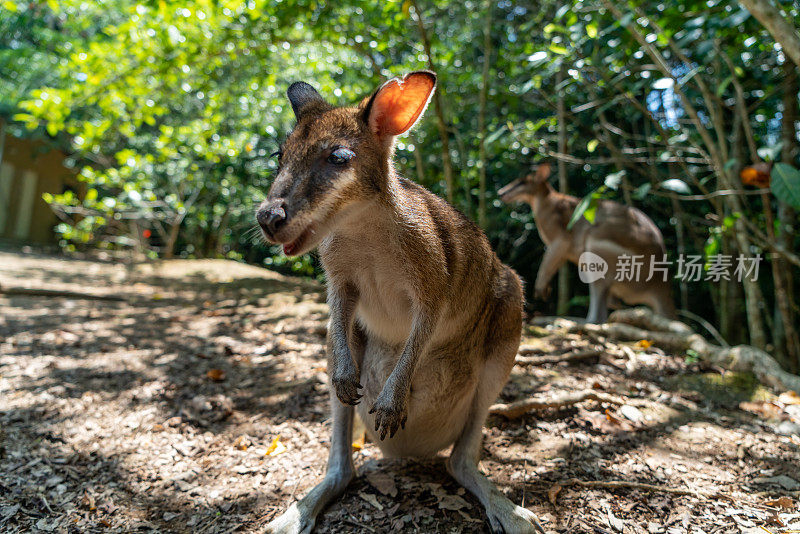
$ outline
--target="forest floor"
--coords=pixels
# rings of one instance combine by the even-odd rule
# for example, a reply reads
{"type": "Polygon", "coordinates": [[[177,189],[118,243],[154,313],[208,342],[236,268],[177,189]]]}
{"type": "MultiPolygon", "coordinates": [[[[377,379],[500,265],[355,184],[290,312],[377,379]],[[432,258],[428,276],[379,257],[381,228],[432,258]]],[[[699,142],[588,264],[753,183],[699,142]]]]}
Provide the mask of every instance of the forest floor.
{"type": "MultiPolygon", "coordinates": [[[[0,251],[0,287],[53,290],[44,294],[0,293],[0,532],[256,532],[321,479],[326,464],[329,430],[324,345],[327,310],[321,285],[236,263],[213,260],[134,264],[115,261],[86,261],[0,251]]],[[[644,342],[605,347],[608,353],[596,358],[516,367],[500,398],[504,402],[581,390],[604,392],[626,400],[623,404],[592,401],[533,412],[513,420],[491,415],[486,425],[482,467],[510,499],[535,511],[548,532],[645,533],[800,532],[800,438],[796,433],[800,417],[796,395],[763,389],[747,377],[705,368],[683,355],[665,354],[644,342]],[[622,487],[583,486],[572,481],[622,481],[622,487]]],[[[424,461],[385,461],[373,442],[354,445],[358,478],[318,520],[319,533],[443,532],[486,532],[488,523],[480,504],[449,478],[441,458],[424,461]]],[[[562,329],[527,326],[524,343],[533,354],[559,356],[589,342],[562,329]]]]}

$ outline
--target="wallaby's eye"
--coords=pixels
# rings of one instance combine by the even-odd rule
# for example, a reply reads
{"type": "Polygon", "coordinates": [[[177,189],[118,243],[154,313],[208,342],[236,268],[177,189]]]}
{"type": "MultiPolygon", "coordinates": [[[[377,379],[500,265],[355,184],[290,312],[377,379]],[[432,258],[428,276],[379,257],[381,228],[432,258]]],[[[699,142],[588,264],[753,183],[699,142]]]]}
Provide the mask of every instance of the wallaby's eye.
{"type": "Polygon", "coordinates": [[[328,162],[332,164],[341,165],[346,163],[355,156],[354,152],[346,148],[340,147],[331,152],[327,159],[328,162]]]}

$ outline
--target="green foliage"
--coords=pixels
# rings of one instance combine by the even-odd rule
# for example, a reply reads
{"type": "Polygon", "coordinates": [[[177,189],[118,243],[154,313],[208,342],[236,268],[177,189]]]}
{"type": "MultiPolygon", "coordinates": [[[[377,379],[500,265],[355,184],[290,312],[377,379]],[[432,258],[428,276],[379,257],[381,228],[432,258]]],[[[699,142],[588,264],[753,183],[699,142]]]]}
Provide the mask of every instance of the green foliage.
{"type": "Polygon", "coordinates": [[[785,163],[776,163],[771,173],[771,189],[776,198],[780,199],[796,209],[800,210],[800,171],[797,169],[785,163]]]}
{"type": "MultiPolygon", "coordinates": [[[[85,190],[46,197],[63,221],[57,228],[66,247],[134,248],[150,254],[233,257],[311,276],[319,270],[314,257],[290,260],[253,238],[253,211],[270,186],[276,163],[269,159],[294,122],[284,94],[290,82],[306,79],[334,103],[355,103],[390,76],[432,65],[437,71],[456,182],[454,205],[477,220],[481,159],[477,131],[486,8],[484,3],[393,0],[384,3],[251,0],[130,2],[126,0],[36,2],[3,1],[0,18],[0,112],[41,136],[51,136],[67,148],[85,190]],[[430,59],[419,30],[420,18],[430,45],[430,59]]],[[[755,160],[736,114],[737,84],[743,91],[748,122],[761,158],[774,161],[778,152],[784,56],[769,33],[734,0],[613,3],[622,15],[616,16],[605,2],[528,1],[492,3],[490,84],[486,105],[487,233],[499,255],[532,281],[544,250],[528,207],[503,205],[494,192],[558,149],[558,99],[566,110],[568,192],[582,198],[569,227],[582,217],[593,224],[599,201],[612,195],[629,198],[661,227],[670,251],[678,249],[677,221],[682,221],[686,254],[718,251],[732,234],[732,210],[713,194],[704,202],[681,202],[681,214],[675,212],[673,197],[711,193],[733,180],[743,166],[755,160]],[[636,38],[636,31],[665,59],[666,74],[636,38]],[[725,144],[716,165],[708,141],[725,144]],[[701,124],[692,120],[686,104],[696,107],[701,124]]],[[[397,170],[439,194],[444,194],[442,143],[432,107],[414,131],[397,141],[397,170]]],[[[797,206],[798,174],[776,165],[771,183],[776,198],[797,206]]],[[[694,308],[712,317],[722,306],[712,305],[715,288],[697,286],[690,293],[694,308]]],[[[765,224],[757,197],[746,197],[743,218],[763,228],[765,224]]],[[[799,7],[783,5],[797,19],[799,7]]]]}

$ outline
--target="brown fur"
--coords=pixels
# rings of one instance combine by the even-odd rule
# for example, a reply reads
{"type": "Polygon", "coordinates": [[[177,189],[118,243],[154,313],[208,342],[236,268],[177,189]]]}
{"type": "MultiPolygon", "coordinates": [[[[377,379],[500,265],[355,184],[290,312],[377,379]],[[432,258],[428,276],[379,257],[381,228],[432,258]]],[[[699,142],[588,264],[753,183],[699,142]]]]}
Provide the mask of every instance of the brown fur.
{"type": "Polygon", "coordinates": [[[389,82],[357,108],[335,108],[313,98],[306,86],[294,92],[303,96],[292,101],[299,121],[283,146],[279,174],[261,210],[282,206],[288,216],[279,230],[264,229],[269,240],[289,245],[294,254],[318,247],[327,280],[331,314],[328,339],[333,433],[327,475],[321,484],[267,527],[268,532],[309,532],[323,506],[341,492],[354,475],[350,449],[354,404],[373,439],[387,456],[430,456],[454,444],[448,465],[451,474],[484,503],[493,531],[534,532],[536,520],[530,511],[513,505],[477,469],[482,425],[491,404],[507,379],[520,341],[523,297],[520,278],[497,258],[482,231],[449,204],[422,187],[397,175],[391,162],[395,134],[404,132],[422,112],[433,89],[433,73],[422,72],[389,82]],[[335,147],[346,147],[356,155],[345,165],[332,165],[325,160],[335,147]]]}
{"type": "Polygon", "coordinates": [[[674,317],[675,311],[669,282],[659,273],[647,282],[652,257],[660,261],[666,252],[662,235],[656,225],[640,210],[607,200],[600,200],[593,225],[582,217],[567,231],[568,222],[581,199],[555,191],[547,180],[550,173],[549,162],[539,166],[536,173],[515,181],[498,191],[502,200],[509,203],[524,201],[531,205],[539,234],[548,248],[538,271],[534,289],[538,297],[547,297],[551,279],[567,260],[577,265],[581,253],[590,251],[603,258],[610,267],[605,278],[590,285],[591,302],[587,319],[591,322],[604,322],[607,316],[607,303],[610,296],[616,297],[628,304],[645,304],[664,316],[674,317]],[[614,281],[619,258],[623,255],[644,255],[640,281],[614,281]]]}

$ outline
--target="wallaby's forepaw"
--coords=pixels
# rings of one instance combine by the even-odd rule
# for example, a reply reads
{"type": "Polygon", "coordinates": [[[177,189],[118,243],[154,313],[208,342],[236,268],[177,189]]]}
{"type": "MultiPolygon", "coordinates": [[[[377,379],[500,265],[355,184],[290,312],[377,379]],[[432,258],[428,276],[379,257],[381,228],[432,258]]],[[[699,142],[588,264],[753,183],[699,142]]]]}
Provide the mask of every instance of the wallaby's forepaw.
{"type": "Polygon", "coordinates": [[[341,366],[336,366],[331,373],[331,382],[337,396],[342,403],[348,405],[354,405],[358,404],[362,396],[357,390],[363,387],[359,382],[359,374],[357,369],[354,364],[350,363],[349,365],[341,366]]]}
{"type": "Polygon", "coordinates": [[[375,413],[375,431],[379,432],[381,441],[385,438],[387,433],[391,439],[400,428],[404,428],[407,418],[407,410],[404,402],[398,402],[394,399],[386,400],[384,397],[384,391],[378,397],[369,412],[371,414],[375,413]]]}
{"type": "Polygon", "coordinates": [[[487,510],[487,513],[491,528],[492,534],[544,534],[545,532],[534,513],[527,509],[519,506],[511,505],[514,507],[510,510],[504,507],[494,513],[487,510]]]}
{"type": "Polygon", "coordinates": [[[301,512],[297,504],[298,503],[294,503],[282,514],[270,522],[265,529],[265,534],[309,534],[313,531],[315,524],[315,518],[301,512]]]}
{"type": "Polygon", "coordinates": [[[541,286],[537,284],[534,289],[534,298],[541,300],[546,300],[550,297],[551,289],[550,284],[541,286]]]}

